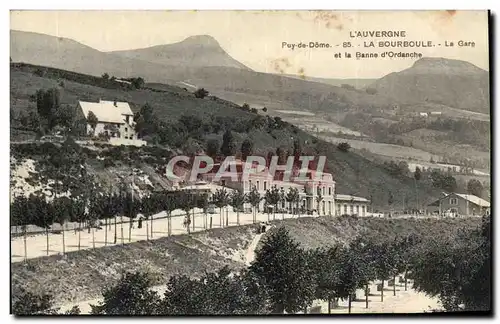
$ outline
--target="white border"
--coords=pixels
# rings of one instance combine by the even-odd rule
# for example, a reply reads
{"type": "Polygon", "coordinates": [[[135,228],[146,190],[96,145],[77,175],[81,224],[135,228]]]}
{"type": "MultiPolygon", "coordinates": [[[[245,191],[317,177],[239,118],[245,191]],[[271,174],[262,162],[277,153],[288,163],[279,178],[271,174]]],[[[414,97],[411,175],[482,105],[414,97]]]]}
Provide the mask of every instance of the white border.
{"type": "MultiPolygon", "coordinates": [[[[256,0],[243,2],[214,0],[210,1],[197,0],[199,1],[188,0],[168,2],[150,0],[134,1],[125,0],[117,1],[90,0],[64,1],[47,0],[43,1],[31,1],[21,0],[14,3],[2,2],[2,11],[1,18],[2,28],[0,33],[4,50],[0,62],[6,62],[0,65],[3,94],[2,99],[4,104],[0,112],[1,116],[0,123],[4,126],[0,128],[2,141],[0,149],[4,157],[1,161],[0,176],[3,184],[1,196],[8,200],[9,182],[9,163],[7,158],[9,150],[9,90],[9,69],[7,63],[9,55],[9,9],[120,9],[196,9],[200,10],[229,9],[269,9],[321,9],[342,10],[353,9],[360,10],[379,9],[394,10],[463,9],[491,9],[494,14],[500,12],[498,8],[499,1],[484,1],[480,0],[470,1],[460,0],[448,1],[432,1],[424,0],[403,2],[383,1],[367,1],[351,0],[343,2],[337,1],[325,1],[311,0],[298,2],[294,1],[282,1],[256,0]]],[[[1,268],[4,285],[3,294],[1,294],[1,305],[2,323],[14,321],[13,317],[8,315],[10,310],[10,293],[8,287],[10,287],[10,269],[8,265],[1,268]]],[[[5,242],[1,246],[3,264],[7,265],[7,259],[10,263],[8,226],[9,220],[8,201],[3,205],[6,207],[1,218],[3,224],[2,228],[5,232],[5,242]]],[[[500,124],[498,111],[495,115],[494,127],[500,124]]],[[[69,322],[77,319],[75,318],[61,319],[62,322],[69,322]]],[[[337,322],[343,322],[347,319],[331,318],[337,322]]],[[[496,96],[499,83],[495,81],[495,94],[496,96]]],[[[495,51],[495,60],[498,64],[498,52],[495,51]]],[[[164,321],[177,321],[177,319],[160,319],[164,321]]],[[[439,321],[437,319],[425,319],[429,322],[439,321]]],[[[493,168],[497,171],[498,162],[497,160],[493,168]]],[[[393,320],[402,321],[406,319],[399,317],[393,320]]],[[[492,149],[496,151],[498,140],[496,137],[496,146],[492,149]]],[[[138,322],[145,319],[136,319],[132,322],[138,322]]],[[[196,319],[181,319],[195,321],[196,319]]],[[[250,319],[255,322],[260,319],[250,319]]],[[[203,317],[203,321],[210,319],[203,317]]],[[[500,23],[496,18],[496,24],[500,23]]],[[[491,109],[496,110],[497,106],[491,109]]],[[[494,182],[496,186],[496,176],[494,182]]],[[[30,319],[26,322],[34,321],[30,319]]],[[[497,285],[499,280],[496,278],[497,285]]],[[[230,320],[238,320],[234,318],[230,320]]],[[[285,319],[289,321],[293,319],[285,319]]]]}

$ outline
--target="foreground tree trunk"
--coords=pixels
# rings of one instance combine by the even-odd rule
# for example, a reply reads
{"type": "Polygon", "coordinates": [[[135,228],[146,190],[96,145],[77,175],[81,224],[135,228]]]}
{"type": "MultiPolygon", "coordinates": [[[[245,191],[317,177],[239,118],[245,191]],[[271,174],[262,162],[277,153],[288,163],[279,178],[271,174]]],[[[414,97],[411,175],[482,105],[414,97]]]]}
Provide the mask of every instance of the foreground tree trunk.
{"type": "Polygon", "coordinates": [[[167,216],[168,217],[167,222],[167,228],[168,236],[172,235],[171,234],[171,213],[169,212],[167,216]]]}
{"type": "Polygon", "coordinates": [[[107,237],[108,225],[108,221],[106,217],[105,219],[105,243],[104,241],[105,245],[106,247],[107,245],[107,237]]]}
{"type": "Polygon", "coordinates": [[[150,218],[151,226],[151,238],[153,238],[153,224],[154,222],[153,215],[151,215],[151,220],[150,218]]]}
{"type": "Polygon", "coordinates": [[[381,289],[381,302],[383,302],[384,292],[384,280],[382,280],[381,289]]]}
{"type": "Polygon", "coordinates": [[[123,227],[123,216],[120,216],[121,228],[121,243],[123,246],[124,242],[124,238],[123,227]]]}
{"type": "Polygon", "coordinates": [[[196,215],[193,209],[193,217],[192,221],[193,225],[193,229],[192,229],[194,233],[195,229],[195,221],[196,215]]]}
{"type": "Polygon", "coordinates": [[[393,286],[393,296],[396,296],[396,275],[394,275],[393,281],[394,279],[393,286]]]}
{"type": "Polygon", "coordinates": [[[405,291],[407,291],[407,269],[405,269],[404,278],[405,276],[405,291]]]}
{"type": "Polygon", "coordinates": [[[27,253],[27,229],[26,225],[21,226],[23,227],[24,245],[24,251],[25,261],[26,263],[28,258],[27,253]]]}
{"type": "Polygon", "coordinates": [[[63,251],[63,255],[65,255],[65,223],[63,223],[61,227],[62,227],[62,241],[63,239],[62,245],[63,251]]]}
{"type": "Polygon", "coordinates": [[[351,313],[351,309],[352,295],[353,294],[349,293],[348,300],[348,311],[349,315],[351,313]]]}
{"type": "Polygon", "coordinates": [[[115,214],[114,221],[114,243],[112,244],[117,244],[117,217],[115,214]]]}
{"type": "Polygon", "coordinates": [[[240,223],[239,209],[237,211],[237,224],[239,227],[240,223]]]}
{"type": "Polygon", "coordinates": [[[365,286],[365,300],[366,308],[369,308],[369,299],[368,301],[369,293],[369,287],[367,283],[365,286]]]}
{"type": "Polygon", "coordinates": [[[328,314],[331,314],[331,300],[329,297],[328,302],[328,314]]]}
{"type": "Polygon", "coordinates": [[[131,242],[131,234],[133,223],[134,222],[132,218],[130,218],[129,221],[129,234],[128,241],[131,242]]]}
{"type": "Polygon", "coordinates": [[[95,249],[95,228],[96,227],[92,226],[92,239],[93,249],[95,249]]]}
{"type": "Polygon", "coordinates": [[[49,253],[49,233],[48,229],[49,230],[47,226],[46,228],[46,254],[48,257],[49,253]]]}
{"type": "Polygon", "coordinates": [[[149,241],[149,225],[146,219],[146,227],[147,241],[149,241]]]}
{"type": "Polygon", "coordinates": [[[78,236],[78,251],[80,251],[81,245],[81,221],[79,221],[78,236]]]}

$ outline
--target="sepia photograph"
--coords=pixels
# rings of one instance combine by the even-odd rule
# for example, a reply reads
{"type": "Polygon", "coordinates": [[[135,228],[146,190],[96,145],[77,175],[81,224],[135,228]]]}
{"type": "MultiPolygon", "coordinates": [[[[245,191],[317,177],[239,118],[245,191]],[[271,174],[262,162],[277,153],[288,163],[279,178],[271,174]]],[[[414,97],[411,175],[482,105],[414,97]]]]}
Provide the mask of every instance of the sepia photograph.
{"type": "Polygon", "coordinates": [[[296,316],[403,315],[436,316],[466,314],[485,316],[493,315],[491,268],[492,139],[490,85],[491,12],[485,10],[105,10],[9,10],[10,167],[10,315],[15,316],[193,316],[296,316]]]}

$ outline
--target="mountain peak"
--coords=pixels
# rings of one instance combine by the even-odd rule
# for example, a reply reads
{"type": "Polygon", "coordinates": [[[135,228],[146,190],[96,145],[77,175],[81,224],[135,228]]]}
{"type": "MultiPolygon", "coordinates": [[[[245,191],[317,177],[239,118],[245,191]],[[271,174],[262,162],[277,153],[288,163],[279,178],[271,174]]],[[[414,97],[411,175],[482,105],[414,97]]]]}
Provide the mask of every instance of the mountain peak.
{"type": "Polygon", "coordinates": [[[480,73],[485,71],[476,66],[471,63],[464,61],[460,60],[450,59],[435,57],[425,57],[416,61],[413,65],[409,70],[425,70],[428,72],[436,71],[434,72],[443,72],[468,73],[480,73]]]}
{"type": "Polygon", "coordinates": [[[220,47],[220,45],[216,39],[209,35],[195,35],[187,38],[180,42],[180,43],[187,44],[200,45],[214,47],[220,47]]]}

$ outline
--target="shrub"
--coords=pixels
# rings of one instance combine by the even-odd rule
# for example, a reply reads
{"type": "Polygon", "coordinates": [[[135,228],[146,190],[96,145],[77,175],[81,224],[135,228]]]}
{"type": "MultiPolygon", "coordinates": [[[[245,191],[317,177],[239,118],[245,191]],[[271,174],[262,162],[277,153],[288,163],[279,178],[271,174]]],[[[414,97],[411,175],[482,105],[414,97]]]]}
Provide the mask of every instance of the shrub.
{"type": "Polygon", "coordinates": [[[337,144],[337,149],[343,152],[348,152],[351,147],[349,143],[345,142],[344,142],[337,144]]]}

